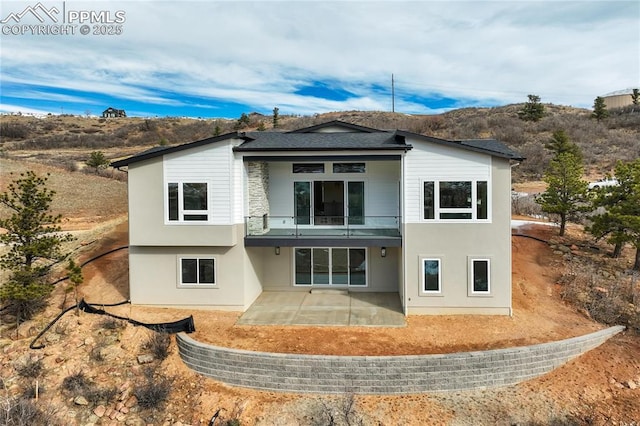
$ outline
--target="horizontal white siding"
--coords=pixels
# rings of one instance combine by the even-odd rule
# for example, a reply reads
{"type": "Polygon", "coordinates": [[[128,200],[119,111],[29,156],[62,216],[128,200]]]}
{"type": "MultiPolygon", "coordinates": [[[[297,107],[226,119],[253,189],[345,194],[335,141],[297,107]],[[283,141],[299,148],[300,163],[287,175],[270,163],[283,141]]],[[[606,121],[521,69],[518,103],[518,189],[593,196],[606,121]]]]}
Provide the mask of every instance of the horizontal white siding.
{"type": "Polygon", "coordinates": [[[164,155],[164,192],[168,182],[178,181],[187,182],[191,181],[202,182],[207,182],[209,190],[208,200],[212,214],[209,224],[233,224],[232,205],[232,165],[233,157],[231,144],[227,141],[164,155]]]}
{"type": "Polygon", "coordinates": [[[491,181],[491,157],[487,155],[421,141],[407,140],[414,148],[406,153],[404,167],[404,195],[405,223],[419,223],[421,216],[421,201],[422,182],[426,180],[471,180],[475,179],[491,181]]]}
{"type": "Polygon", "coordinates": [[[373,161],[367,163],[368,180],[365,184],[365,215],[370,216],[400,216],[400,211],[399,198],[400,164],[398,161],[390,162],[392,161],[379,162],[373,161]]]}
{"type": "Polygon", "coordinates": [[[241,154],[233,154],[232,173],[233,178],[231,192],[233,210],[232,219],[235,223],[244,223],[244,211],[245,207],[244,205],[246,197],[246,171],[241,154]]]}

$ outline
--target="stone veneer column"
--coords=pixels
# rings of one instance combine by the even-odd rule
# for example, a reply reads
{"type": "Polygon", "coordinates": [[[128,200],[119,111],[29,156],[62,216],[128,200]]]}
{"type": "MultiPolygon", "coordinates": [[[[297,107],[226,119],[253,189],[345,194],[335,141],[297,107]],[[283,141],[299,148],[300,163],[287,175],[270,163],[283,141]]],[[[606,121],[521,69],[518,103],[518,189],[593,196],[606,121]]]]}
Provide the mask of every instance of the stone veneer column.
{"type": "Polygon", "coordinates": [[[269,170],[268,163],[264,162],[248,162],[247,166],[248,172],[248,184],[249,216],[251,216],[248,222],[248,231],[249,235],[259,235],[269,231],[268,224],[263,221],[263,216],[269,215],[269,203],[268,199],[269,191],[269,170]]]}

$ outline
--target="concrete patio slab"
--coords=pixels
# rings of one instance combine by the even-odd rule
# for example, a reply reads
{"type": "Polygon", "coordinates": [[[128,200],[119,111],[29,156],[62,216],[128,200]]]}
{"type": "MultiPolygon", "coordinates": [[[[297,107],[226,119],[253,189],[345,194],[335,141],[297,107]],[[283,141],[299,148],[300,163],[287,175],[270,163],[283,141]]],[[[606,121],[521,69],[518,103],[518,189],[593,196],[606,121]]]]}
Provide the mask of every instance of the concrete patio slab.
{"type": "Polygon", "coordinates": [[[256,301],[237,321],[237,325],[289,325],[334,326],[365,326],[388,327],[401,327],[406,325],[398,293],[350,293],[346,291],[326,291],[300,292],[263,292],[256,301]]]}

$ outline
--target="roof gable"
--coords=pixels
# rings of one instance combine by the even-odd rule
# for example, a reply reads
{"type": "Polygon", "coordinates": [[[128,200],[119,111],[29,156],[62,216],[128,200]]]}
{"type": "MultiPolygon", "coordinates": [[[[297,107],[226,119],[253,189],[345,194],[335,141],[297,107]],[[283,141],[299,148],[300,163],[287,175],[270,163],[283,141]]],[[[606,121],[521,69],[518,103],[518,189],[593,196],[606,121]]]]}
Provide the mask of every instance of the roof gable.
{"type": "Polygon", "coordinates": [[[294,130],[287,133],[310,133],[317,132],[328,129],[333,128],[341,128],[340,132],[360,132],[369,133],[380,132],[380,130],[372,128],[349,123],[343,121],[337,120],[331,121],[308,127],[294,130]]]}

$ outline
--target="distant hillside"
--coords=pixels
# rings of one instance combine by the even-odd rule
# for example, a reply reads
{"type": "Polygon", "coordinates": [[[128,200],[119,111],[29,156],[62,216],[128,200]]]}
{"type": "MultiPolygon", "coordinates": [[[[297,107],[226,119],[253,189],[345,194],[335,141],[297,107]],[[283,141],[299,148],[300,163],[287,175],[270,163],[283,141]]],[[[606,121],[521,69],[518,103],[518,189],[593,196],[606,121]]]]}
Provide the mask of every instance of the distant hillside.
{"type": "MultiPolygon", "coordinates": [[[[502,107],[486,108],[465,108],[438,115],[410,115],[399,113],[350,111],[319,114],[312,116],[280,116],[278,130],[290,130],[313,125],[332,120],[339,120],[380,129],[401,129],[447,139],[496,138],[522,154],[528,159],[513,171],[515,180],[538,180],[549,158],[543,146],[554,131],[562,129],[582,148],[589,174],[595,177],[611,171],[616,161],[634,159],[640,156],[640,111],[626,110],[611,111],[611,116],[600,122],[591,118],[589,110],[546,104],[544,118],[537,123],[519,120],[517,113],[522,107],[522,103],[502,107]]],[[[87,152],[102,150],[112,159],[159,144],[175,145],[237,130],[272,130],[272,117],[253,113],[247,115],[245,121],[218,119],[201,120],[169,117],[148,119],[140,118],[117,118],[109,119],[62,115],[39,118],[27,116],[0,115],[0,151],[3,155],[43,160],[51,164],[53,154],[65,151],[75,161],[80,161],[87,152]]]]}

